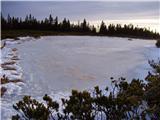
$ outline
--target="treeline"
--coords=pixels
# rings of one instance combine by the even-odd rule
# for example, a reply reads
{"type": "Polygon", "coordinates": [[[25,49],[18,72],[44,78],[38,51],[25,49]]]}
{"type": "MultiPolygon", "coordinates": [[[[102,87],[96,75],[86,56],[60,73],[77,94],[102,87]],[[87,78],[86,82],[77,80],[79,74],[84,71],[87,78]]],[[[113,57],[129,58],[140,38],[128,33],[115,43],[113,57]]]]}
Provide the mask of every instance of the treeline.
{"type": "Polygon", "coordinates": [[[160,62],[149,61],[150,66],[155,70],[152,72],[148,72],[148,74],[144,81],[137,79],[133,79],[130,84],[124,78],[120,78],[117,80],[111,77],[112,83],[112,88],[110,91],[107,86],[106,90],[102,90],[98,87],[95,87],[93,92],[84,91],[80,92],[75,90],[73,90],[71,95],[68,99],[64,98],[61,100],[62,104],[59,104],[46,94],[42,99],[47,103],[37,101],[37,100],[30,97],[31,96],[26,96],[20,101],[13,106],[16,111],[17,111],[17,115],[12,116],[12,120],[32,120],[30,119],[37,120],[159,120],[160,118],[160,62]]]}
{"type": "Polygon", "coordinates": [[[25,19],[20,18],[16,17],[11,17],[9,14],[7,18],[4,18],[2,14],[1,15],[1,24],[2,32],[5,30],[35,30],[59,32],[64,32],[69,34],[72,33],[80,33],[86,35],[92,35],[111,36],[130,37],[134,37],[152,39],[159,39],[160,37],[159,33],[154,32],[149,30],[145,28],[141,28],[133,26],[132,24],[126,25],[126,24],[123,26],[119,24],[113,25],[115,24],[104,25],[106,24],[102,21],[101,25],[100,26],[98,30],[94,25],[90,25],[84,18],[83,22],[79,22],[78,24],[74,24],[70,22],[71,21],[65,18],[61,21],[58,20],[58,17],[53,18],[52,15],[49,15],[49,17],[44,19],[45,20],[38,20],[33,16],[31,14],[26,16],[25,19]]]}
{"type": "Polygon", "coordinates": [[[33,16],[30,14],[31,15],[27,15],[23,21],[22,18],[11,17],[9,14],[6,20],[3,16],[2,14],[1,17],[1,22],[2,30],[9,30],[20,29],[37,30],[47,30],[59,32],[74,32],[87,33],[91,33],[95,34],[96,32],[96,28],[94,26],[90,26],[84,18],[83,22],[76,25],[77,24],[71,24],[69,20],[65,18],[60,22],[58,21],[58,17],[53,18],[52,15],[49,15],[49,17],[44,19],[45,20],[38,20],[33,16]]]}
{"type": "Polygon", "coordinates": [[[102,21],[99,32],[100,35],[115,36],[119,36],[123,37],[124,36],[133,37],[144,38],[155,39],[159,39],[160,37],[159,33],[154,32],[147,29],[148,28],[143,28],[135,27],[131,24],[122,26],[119,24],[113,25],[115,24],[109,24],[107,27],[103,21],[102,21]]]}

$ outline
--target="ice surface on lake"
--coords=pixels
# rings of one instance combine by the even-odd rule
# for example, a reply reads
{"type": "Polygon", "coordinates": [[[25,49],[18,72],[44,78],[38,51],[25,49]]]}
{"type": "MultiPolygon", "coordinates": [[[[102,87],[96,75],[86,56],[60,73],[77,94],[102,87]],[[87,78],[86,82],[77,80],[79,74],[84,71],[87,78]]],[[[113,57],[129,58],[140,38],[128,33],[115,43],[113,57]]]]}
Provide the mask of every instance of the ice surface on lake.
{"type": "Polygon", "coordinates": [[[42,94],[47,93],[53,91],[64,91],[73,89],[77,89],[81,90],[90,88],[96,85],[110,85],[109,78],[113,76],[117,78],[122,76],[126,77],[130,80],[134,77],[139,78],[143,78],[149,69],[148,60],[158,56],[158,50],[155,46],[155,41],[140,40],[136,40],[130,41],[126,38],[101,37],[79,36],[54,36],[52,37],[43,37],[39,40],[26,42],[22,44],[17,44],[17,48],[22,59],[21,59],[20,63],[22,66],[25,75],[24,76],[25,81],[28,87],[28,93],[33,94],[42,92],[42,94]]]}
{"type": "MultiPolygon", "coordinates": [[[[10,89],[6,93],[2,99],[2,118],[6,119],[11,116],[14,112],[11,105],[21,99],[23,95],[30,95],[36,98],[40,98],[46,93],[53,96],[57,100],[61,97],[66,97],[72,89],[76,89],[81,90],[93,88],[94,86],[98,85],[102,87],[109,86],[111,81],[108,79],[112,76],[116,78],[120,77],[124,77],[128,78],[128,81],[131,81],[133,77],[143,79],[151,68],[148,64],[148,60],[153,59],[160,57],[160,53],[159,49],[155,47],[155,41],[149,40],[144,40],[134,39],[130,42],[128,38],[108,37],[103,37],[81,36],[49,36],[45,37],[41,37],[40,39],[36,39],[28,37],[21,38],[23,42],[14,44],[9,44],[8,48],[17,48],[19,59],[20,57],[19,64],[22,69],[23,73],[23,78],[24,84],[20,83],[4,85],[15,89],[10,89]]],[[[8,49],[4,49],[3,52],[7,52],[8,49]]]]}

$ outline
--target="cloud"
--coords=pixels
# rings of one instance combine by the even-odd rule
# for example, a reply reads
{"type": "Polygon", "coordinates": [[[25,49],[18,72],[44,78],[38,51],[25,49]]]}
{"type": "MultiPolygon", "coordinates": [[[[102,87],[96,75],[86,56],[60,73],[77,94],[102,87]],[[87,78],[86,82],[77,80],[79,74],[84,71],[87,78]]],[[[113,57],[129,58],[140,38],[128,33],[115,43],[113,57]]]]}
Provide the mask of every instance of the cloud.
{"type": "Polygon", "coordinates": [[[157,17],[159,13],[159,7],[157,3],[157,2],[109,2],[79,2],[81,1],[75,2],[34,2],[36,1],[28,2],[19,2],[15,1],[17,2],[2,2],[2,13],[5,15],[10,14],[14,16],[24,17],[26,14],[30,14],[31,13],[36,17],[40,19],[44,18],[50,14],[52,14],[61,18],[67,17],[67,18],[75,20],[86,18],[89,19],[104,19],[108,18],[109,19],[118,18],[137,17],[157,17]]]}
{"type": "Polygon", "coordinates": [[[85,1],[75,1],[77,2],[70,1],[66,2],[48,1],[47,2],[43,1],[37,1],[39,2],[33,1],[25,1],[21,2],[15,1],[3,1],[2,4],[2,13],[5,17],[9,14],[12,16],[23,17],[23,18],[27,15],[25,14],[30,14],[30,13],[39,19],[43,19],[51,14],[54,16],[58,16],[61,21],[64,17],[65,17],[71,20],[72,21],[76,21],[80,20],[81,21],[85,18],[90,21],[105,20],[125,20],[144,19],[142,20],[149,19],[154,19],[159,20],[159,18],[160,12],[159,14],[160,8],[159,6],[160,2],[158,1],[150,2],[144,1],[146,2],[138,1],[140,2],[131,1],[133,2],[123,1],[118,2],[108,1],[110,2],[102,1],[91,1],[93,2],[85,1]]]}

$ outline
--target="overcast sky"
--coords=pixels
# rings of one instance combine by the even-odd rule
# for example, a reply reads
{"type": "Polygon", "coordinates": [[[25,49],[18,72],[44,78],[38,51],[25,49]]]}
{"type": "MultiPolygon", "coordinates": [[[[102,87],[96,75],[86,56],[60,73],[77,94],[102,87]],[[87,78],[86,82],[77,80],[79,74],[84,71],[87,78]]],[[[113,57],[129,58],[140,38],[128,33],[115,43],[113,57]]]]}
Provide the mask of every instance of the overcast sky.
{"type": "Polygon", "coordinates": [[[160,8],[160,2],[156,1],[152,2],[104,2],[91,1],[93,2],[80,1],[76,2],[70,1],[64,2],[43,2],[45,1],[37,2],[33,1],[23,2],[25,1],[19,2],[20,1],[16,2],[17,1],[11,2],[3,1],[1,5],[2,9],[2,14],[6,17],[8,13],[12,16],[23,17],[23,18],[27,15],[25,14],[30,14],[30,13],[39,19],[43,19],[51,14],[54,16],[58,16],[60,18],[58,19],[63,19],[65,17],[73,21],[83,20],[83,18],[85,18],[90,21],[112,20],[121,20],[119,21],[126,20],[134,20],[141,19],[141,21],[147,19],[145,20],[150,20],[151,23],[153,19],[154,24],[158,24],[160,13],[159,14],[160,8]]]}

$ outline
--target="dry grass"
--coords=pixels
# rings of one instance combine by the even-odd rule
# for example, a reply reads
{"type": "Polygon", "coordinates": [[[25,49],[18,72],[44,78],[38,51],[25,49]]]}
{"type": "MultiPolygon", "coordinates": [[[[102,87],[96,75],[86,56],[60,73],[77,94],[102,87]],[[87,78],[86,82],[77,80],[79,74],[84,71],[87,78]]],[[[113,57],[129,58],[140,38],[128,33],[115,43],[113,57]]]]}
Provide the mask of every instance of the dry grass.
{"type": "Polygon", "coordinates": [[[13,83],[22,82],[22,80],[20,79],[9,80],[8,77],[7,78],[4,74],[1,78],[1,84],[4,84],[12,82],[13,83]]]}
{"type": "Polygon", "coordinates": [[[10,59],[13,60],[19,60],[18,56],[14,56],[10,59]]]}
{"type": "MultiPolygon", "coordinates": [[[[9,80],[8,77],[7,78],[4,74],[1,78],[1,84],[5,84],[13,82],[12,83],[22,82],[22,80],[20,79],[9,80]]],[[[1,87],[1,96],[5,95],[4,94],[7,90],[7,88],[3,87],[1,87]]]]}
{"type": "Polygon", "coordinates": [[[4,87],[1,87],[1,96],[5,95],[3,94],[8,90],[4,87]]]}
{"type": "Polygon", "coordinates": [[[2,64],[1,65],[1,66],[12,65],[16,63],[15,61],[10,61],[6,62],[2,64]]]}
{"type": "Polygon", "coordinates": [[[16,71],[16,68],[6,65],[5,65],[1,67],[4,69],[2,70],[12,70],[16,71]]]}
{"type": "Polygon", "coordinates": [[[17,48],[13,48],[12,51],[17,51],[17,48]]]}

